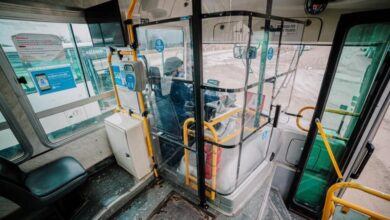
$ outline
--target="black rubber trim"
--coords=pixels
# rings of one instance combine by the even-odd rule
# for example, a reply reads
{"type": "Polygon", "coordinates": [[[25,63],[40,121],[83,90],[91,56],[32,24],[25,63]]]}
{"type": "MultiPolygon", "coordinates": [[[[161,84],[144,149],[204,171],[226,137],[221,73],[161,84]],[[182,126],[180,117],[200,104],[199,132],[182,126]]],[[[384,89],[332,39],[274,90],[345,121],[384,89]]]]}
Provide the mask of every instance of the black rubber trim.
{"type": "Polygon", "coordinates": [[[356,172],[352,173],[350,177],[353,179],[357,179],[359,178],[361,174],[364,169],[364,168],[369,160],[375,149],[374,145],[370,142],[369,141],[366,145],[367,150],[366,154],[363,159],[358,168],[356,172]]]}
{"type": "Polygon", "coordinates": [[[133,23],[133,19],[126,19],[124,22],[125,25],[132,25],[133,23]]]}

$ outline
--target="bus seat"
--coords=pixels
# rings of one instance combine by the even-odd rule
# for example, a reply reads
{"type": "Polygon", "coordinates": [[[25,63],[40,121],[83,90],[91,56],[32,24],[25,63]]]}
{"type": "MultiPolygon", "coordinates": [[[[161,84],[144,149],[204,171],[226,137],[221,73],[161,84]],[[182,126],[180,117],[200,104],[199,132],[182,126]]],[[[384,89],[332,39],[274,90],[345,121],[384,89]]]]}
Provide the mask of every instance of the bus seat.
{"type": "Polygon", "coordinates": [[[154,113],[157,120],[157,126],[161,130],[171,135],[180,139],[182,138],[182,126],[180,125],[174,105],[169,95],[162,95],[161,78],[160,71],[158,67],[151,66],[148,73],[149,81],[155,94],[155,99],[153,104],[152,102],[152,108],[158,111],[154,113]]]}
{"type": "Polygon", "coordinates": [[[54,202],[63,197],[85,181],[88,175],[80,163],[72,157],[63,157],[38,168],[28,173],[21,171],[17,165],[5,159],[0,157],[0,195],[14,202],[24,208],[30,209],[37,209],[49,205],[54,202]]]}
{"type": "Polygon", "coordinates": [[[162,98],[160,97],[164,96],[162,94],[161,81],[160,71],[158,67],[151,66],[149,69],[148,74],[149,82],[151,83],[152,89],[155,93],[156,97],[162,98]]]}
{"type": "Polygon", "coordinates": [[[156,103],[155,103],[157,110],[159,123],[158,124],[159,129],[162,131],[174,136],[176,138],[181,139],[182,137],[182,126],[179,122],[179,120],[173,103],[169,96],[162,98],[160,98],[156,97],[156,103]]]}

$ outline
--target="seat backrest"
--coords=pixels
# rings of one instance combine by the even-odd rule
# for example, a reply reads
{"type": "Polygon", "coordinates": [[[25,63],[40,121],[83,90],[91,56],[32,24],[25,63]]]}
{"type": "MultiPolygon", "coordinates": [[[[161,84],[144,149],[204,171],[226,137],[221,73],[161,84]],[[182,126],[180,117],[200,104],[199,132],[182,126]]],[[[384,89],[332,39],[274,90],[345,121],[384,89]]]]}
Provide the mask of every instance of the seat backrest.
{"type": "Polygon", "coordinates": [[[152,88],[152,89],[155,93],[157,97],[162,97],[161,88],[161,80],[160,71],[158,67],[151,66],[149,69],[148,73],[149,83],[151,84],[152,88]]]}
{"type": "Polygon", "coordinates": [[[24,177],[25,175],[20,169],[17,165],[1,157],[0,158],[0,179],[2,180],[11,182],[20,186],[24,186],[24,177]]]}

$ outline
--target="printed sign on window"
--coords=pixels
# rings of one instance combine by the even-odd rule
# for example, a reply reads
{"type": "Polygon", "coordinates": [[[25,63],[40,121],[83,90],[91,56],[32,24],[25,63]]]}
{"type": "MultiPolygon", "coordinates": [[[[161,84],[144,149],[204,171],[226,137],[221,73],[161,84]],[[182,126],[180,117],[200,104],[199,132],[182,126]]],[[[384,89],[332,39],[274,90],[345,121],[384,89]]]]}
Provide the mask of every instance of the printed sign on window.
{"type": "Polygon", "coordinates": [[[45,61],[60,60],[64,60],[65,58],[64,48],[63,48],[61,39],[58,36],[49,34],[39,34],[23,33],[12,36],[12,39],[19,56],[21,60],[26,61],[45,61]]]}
{"type": "Polygon", "coordinates": [[[32,78],[40,95],[43,95],[55,92],[57,92],[73,88],[77,87],[76,86],[71,67],[69,66],[64,66],[60,67],[56,67],[37,70],[31,71],[32,78]]]}
{"type": "Polygon", "coordinates": [[[290,35],[297,34],[297,29],[298,27],[296,23],[292,23],[290,24],[284,24],[283,31],[284,34],[290,35]]]}

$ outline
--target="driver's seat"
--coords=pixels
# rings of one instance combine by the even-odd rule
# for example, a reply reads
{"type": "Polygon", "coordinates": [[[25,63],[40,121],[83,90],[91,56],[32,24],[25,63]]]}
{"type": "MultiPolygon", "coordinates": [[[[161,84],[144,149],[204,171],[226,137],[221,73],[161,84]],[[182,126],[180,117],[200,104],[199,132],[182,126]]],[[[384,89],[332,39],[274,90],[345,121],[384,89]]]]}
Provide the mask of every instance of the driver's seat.
{"type": "Polygon", "coordinates": [[[0,157],[0,195],[14,202],[24,208],[32,210],[47,206],[63,197],[85,181],[88,175],[80,163],[72,157],[64,157],[51,162],[28,173],[23,172],[17,165],[5,159],[0,157]]]}
{"type": "Polygon", "coordinates": [[[178,119],[177,114],[172,101],[169,95],[163,95],[162,92],[160,71],[158,67],[150,67],[148,75],[152,88],[155,94],[155,99],[152,103],[152,110],[157,109],[154,113],[157,120],[157,127],[162,131],[168,134],[176,139],[182,139],[182,127],[178,119]]]}

